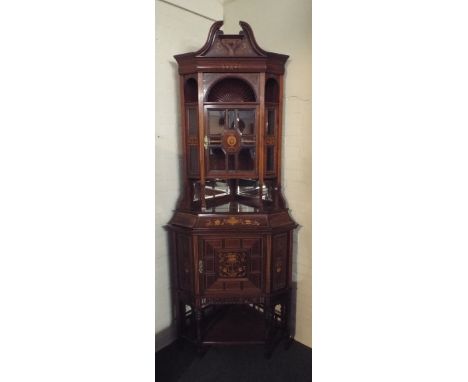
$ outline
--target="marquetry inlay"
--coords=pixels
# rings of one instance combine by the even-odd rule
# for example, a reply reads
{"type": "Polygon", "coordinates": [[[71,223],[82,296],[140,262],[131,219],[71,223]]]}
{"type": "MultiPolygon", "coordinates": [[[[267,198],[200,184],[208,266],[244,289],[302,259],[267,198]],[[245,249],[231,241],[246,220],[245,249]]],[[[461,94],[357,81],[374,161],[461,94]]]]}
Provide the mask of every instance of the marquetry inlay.
{"type": "Polygon", "coordinates": [[[269,136],[265,137],[265,143],[268,145],[274,145],[275,143],[275,137],[273,136],[269,136]]]}
{"type": "Polygon", "coordinates": [[[238,225],[247,225],[258,226],[261,224],[258,220],[254,219],[236,218],[238,217],[231,216],[228,218],[223,218],[209,219],[205,224],[206,227],[213,226],[222,226],[227,225],[231,226],[238,225]]]}
{"type": "Polygon", "coordinates": [[[239,277],[246,277],[247,257],[245,252],[220,252],[219,255],[219,276],[222,277],[232,278],[239,277]]]}
{"type": "Polygon", "coordinates": [[[225,151],[232,154],[232,153],[236,153],[240,148],[240,135],[235,131],[229,131],[231,132],[226,132],[223,136],[222,142],[222,146],[225,151]]]}

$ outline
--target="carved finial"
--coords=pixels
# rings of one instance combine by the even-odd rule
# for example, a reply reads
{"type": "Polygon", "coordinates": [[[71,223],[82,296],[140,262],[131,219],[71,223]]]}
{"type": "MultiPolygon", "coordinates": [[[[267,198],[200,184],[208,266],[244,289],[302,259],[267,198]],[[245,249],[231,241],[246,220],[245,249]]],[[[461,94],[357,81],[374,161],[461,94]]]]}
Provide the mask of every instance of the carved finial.
{"type": "Polygon", "coordinates": [[[211,46],[213,42],[213,41],[217,34],[223,34],[223,33],[220,29],[224,22],[221,19],[220,21],[216,21],[211,27],[206,41],[204,45],[200,50],[195,53],[198,55],[203,55],[211,46]]]}
{"type": "Polygon", "coordinates": [[[179,64],[179,70],[183,71],[188,70],[188,66],[184,67],[181,63],[184,62],[191,66],[195,63],[190,61],[193,57],[201,58],[206,57],[240,57],[263,58],[271,58],[275,61],[278,61],[278,65],[283,65],[288,56],[266,51],[261,48],[256,41],[252,29],[248,23],[242,21],[238,22],[242,29],[238,35],[226,34],[220,29],[223,25],[223,21],[220,20],[213,23],[209,31],[207,39],[202,48],[197,51],[193,52],[176,55],[174,56],[179,64]]]}
{"type": "Polygon", "coordinates": [[[251,43],[253,48],[259,55],[266,56],[268,55],[268,52],[262,49],[257,43],[254,36],[252,29],[248,23],[243,21],[239,21],[239,25],[240,25],[245,35],[247,36],[251,43]]]}

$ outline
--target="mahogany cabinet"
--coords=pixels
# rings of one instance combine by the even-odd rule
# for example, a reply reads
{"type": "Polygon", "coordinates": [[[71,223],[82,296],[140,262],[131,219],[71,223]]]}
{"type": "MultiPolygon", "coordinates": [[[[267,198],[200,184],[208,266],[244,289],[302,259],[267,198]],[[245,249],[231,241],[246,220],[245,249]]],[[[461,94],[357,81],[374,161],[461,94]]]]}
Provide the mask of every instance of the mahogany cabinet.
{"type": "Polygon", "coordinates": [[[289,56],[265,51],[257,44],[250,26],[241,20],[242,31],[236,35],[223,34],[221,20],[211,26],[205,46],[195,52],[176,55],[180,79],[180,102],[184,181],[182,191],[172,218],[167,226],[170,235],[179,331],[179,336],[192,341],[202,350],[203,345],[253,343],[265,343],[266,354],[270,355],[274,344],[283,338],[290,339],[290,322],[293,231],[297,226],[289,214],[281,189],[282,106],[284,65],[289,56]]]}

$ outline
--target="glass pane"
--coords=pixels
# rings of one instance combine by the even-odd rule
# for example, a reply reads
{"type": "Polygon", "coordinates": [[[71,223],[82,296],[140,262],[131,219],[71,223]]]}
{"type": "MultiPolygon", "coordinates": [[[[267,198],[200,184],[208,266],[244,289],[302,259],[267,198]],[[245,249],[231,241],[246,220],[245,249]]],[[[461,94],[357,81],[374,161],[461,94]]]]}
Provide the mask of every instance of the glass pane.
{"type": "Polygon", "coordinates": [[[199,165],[198,150],[198,146],[191,146],[193,145],[189,146],[189,172],[192,174],[198,174],[199,172],[199,165]]]}
{"type": "Polygon", "coordinates": [[[230,212],[257,212],[258,210],[257,208],[238,202],[229,202],[218,206],[214,206],[212,210],[213,210],[213,212],[223,213],[230,212]]]}
{"type": "Polygon", "coordinates": [[[214,198],[227,195],[229,194],[229,188],[226,181],[212,181],[208,180],[205,184],[206,184],[205,191],[205,198],[209,199],[210,198],[214,198]]]}
{"type": "Polygon", "coordinates": [[[225,110],[221,110],[211,109],[212,110],[208,110],[208,134],[222,134],[224,130],[225,126],[225,110]]]}
{"type": "Polygon", "coordinates": [[[239,195],[248,196],[254,196],[258,194],[258,190],[259,184],[258,186],[258,181],[254,180],[244,180],[240,179],[238,185],[238,193],[239,195]]]}
{"type": "Polygon", "coordinates": [[[215,183],[215,189],[226,195],[228,195],[230,192],[229,186],[227,181],[225,180],[216,180],[215,183]]]}
{"type": "Polygon", "coordinates": [[[267,126],[267,135],[274,135],[275,133],[275,110],[273,109],[268,109],[267,126]]]}
{"type": "Polygon", "coordinates": [[[228,127],[229,129],[233,129],[237,127],[237,115],[236,110],[231,109],[227,111],[228,115],[228,127]]]}
{"type": "Polygon", "coordinates": [[[228,170],[235,170],[235,155],[229,155],[228,158],[228,170]]]}
{"type": "Polygon", "coordinates": [[[267,183],[265,184],[264,184],[262,192],[262,199],[268,201],[273,201],[272,196],[272,185],[267,183]]]}
{"type": "Polygon", "coordinates": [[[266,157],[266,171],[269,172],[274,172],[274,146],[267,146],[266,157]]]}
{"type": "Polygon", "coordinates": [[[187,125],[188,123],[188,132],[189,136],[197,136],[198,132],[197,133],[198,127],[198,123],[197,112],[196,108],[189,108],[188,111],[187,116],[188,120],[187,125]]]}
{"type": "Polygon", "coordinates": [[[196,181],[194,181],[191,185],[191,187],[193,191],[193,201],[195,201],[199,200],[199,183],[196,181]]]}
{"type": "Polygon", "coordinates": [[[255,111],[253,110],[238,110],[238,116],[237,120],[238,128],[242,135],[253,135],[255,132],[255,111]]]}
{"type": "Polygon", "coordinates": [[[225,170],[226,168],[226,158],[225,154],[223,150],[219,148],[210,148],[209,151],[209,169],[212,170],[225,170]]]}
{"type": "Polygon", "coordinates": [[[238,158],[238,170],[250,171],[255,169],[255,148],[243,148],[239,151],[238,158]]]}

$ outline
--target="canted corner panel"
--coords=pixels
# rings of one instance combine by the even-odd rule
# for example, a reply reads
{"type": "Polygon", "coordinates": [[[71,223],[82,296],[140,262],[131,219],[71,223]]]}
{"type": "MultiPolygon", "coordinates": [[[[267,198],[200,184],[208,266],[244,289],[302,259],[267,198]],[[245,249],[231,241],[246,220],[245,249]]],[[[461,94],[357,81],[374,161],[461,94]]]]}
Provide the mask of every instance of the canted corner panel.
{"type": "Polygon", "coordinates": [[[238,215],[234,216],[232,215],[228,217],[226,215],[218,217],[201,217],[197,224],[197,228],[223,229],[230,228],[254,229],[258,228],[267,227],[268,223],[266,216],[260,216],[252,217],[248,215],[238,215]]]}
{"type": "Polygon", "coordinates": [[[189,236],[181,233],[176,233],[176,249],[177,265],[178,285],[180,289],[187,291],[193,291],[193,281],[192,268],[191,241],[189,236]]]}
{"type": "Polygon", "coordinates": [[[271,271],[272,277],[272,290],[278,290],[287,287],[288,257],[289,248],[288,241],[288,233],[282,233],[273,236],[272,241],[272,267],[271,271]]]}

